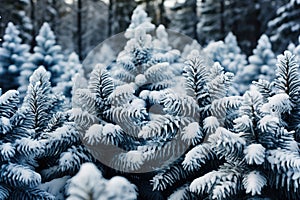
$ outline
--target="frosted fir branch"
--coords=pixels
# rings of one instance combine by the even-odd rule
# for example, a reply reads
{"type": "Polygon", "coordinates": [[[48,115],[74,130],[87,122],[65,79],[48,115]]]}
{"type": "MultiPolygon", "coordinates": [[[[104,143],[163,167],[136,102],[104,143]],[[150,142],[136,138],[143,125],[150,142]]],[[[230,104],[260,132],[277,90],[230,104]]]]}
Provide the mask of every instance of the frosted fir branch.
{"type": "Polygon", "coordinates": [[[41,182],[41,178],[40,174],[37,173],[28,167],[22,165],[10,163],[1,166],[1,175],[0,177],[1,181],[5,183],[14,187],[27,187],[32,188],[38,186],[41,182]]]}
{"type": "Polygon", "coordinates": [[[134,96],[134,91],[135,89],[133,85],[131,84],[126,84],[116,87],[115,89],[109,97],[108,99],[108,103],[115,107],[120,106],[121,106],[128,103],[132,100],[136,98],[135,94],[134,96]]]}
{"type": "Polygon", "coordinates": [[[41,159],[44,156],[49,157],[58,155],[64,151],[70,146],[75,144],[79,144],[81,140],[80,141],[80,136],[78,132],[75,128],[73,124],[67,124],[66,122],[66,124],[60,127],[59,127],[51,132],[46,132],[41,134],[40,139],[44,146],[43,147],[44,151],[41,155],[41,159]]]}
{"type": "Polygon", "coordinates": [[[213,171],[206,173],[205,175],[198,178],[192,181],[192,182],[190,185],[190,191],[193,192],[200,194],[209,193],[207,194],[211,193],[216,183],[218,183],[225,174],[224,172],[221,172],[213,170],[213,171]]]}
{"type": "Polygon", "coordinates": [[[176,182],[182,179],[187,177],[189,174],[189,172],[185,171],[181,165],[177,163],[174,163],[174,164],[165,168],[160,172],[153,177],[151,181],[151,184],[153,188],[153,190],[163,191],[164,190],[168,187],[172,185],[176,182]]]}
{"type": "Polygon", "coordinates": [[[283,55],[279,55],[277,58],[277,75],[276,73],[277,78],[275,80],[275,86],[280,92],[284,92],[285,93],[291,98],[291,102],[295,105],[298,101],[298,100],[297,96],[299,92],[298,89],[300,85],[299,75],[298,70],[299,66],[296,61],[295,56],[291,52],[287,51],[285,51],[283,55]]]}
{"type": "Polygon", "coordinates": [[[10,159],[14,157],[16,152],[16,150],[14,146],[13,147],[12,143],[8,142],[9,143],[4,143],[0,145],[0,153],[1,151],[0,157],[1,161],[10,161],[10,159]]]}
{"type": "Polygon", "coordinates": [[[264,102],[263,103],[263,98],[261,94],[257,91],[255,90],[251,90],[246,92],[245,93],[243,96],[243,102],[239,110],[241,116],[242,115],[247,115],[253,119],[259,119],[260,117],[260,109],[264,102]]]}
{"type": "Polygon", "coordinates": [[[196,57],[197,58],[189,59],[186,63],[184,70],[183,75],[185,79],[186,88],[187,92],[188,95],[194,98],[200,103],[199,101],[204,97],[205,97],[205,93],[208,93],[208,89],[206,85],[208,81],[208,73],[207,69],[204,65],[203,61],[196,57]]]}
{"type": "Polygon", "coordinates": [[[161,101],[164,107],[163,110],[168,113],[172,115],[182,116],[189,117],[193,117],[191,118],[197,119],[199,116],[200,109],[197,103],[193,98],[188,96],[184,96],[182,97],[172,92],[168,92],[164,98],[161,101]]]}
{"type": "Polygon", "coordinates": [[[169,68],[170,68],[170,64],[167,62],[161,62],[163,63],[158,63],[152,66],[145,71],[144,74],[147,81],[148,82],[152,83],[159,82],[173,78],[173,74],[168,70],[165,70],[169,68]]]}
{"type": "Polygon", "coordinates": [[[264,98],[265,100],[274,95],[274,93],[273,88],[274,84],[269,82],[268,81],[263,79],[259,79],[258,81],[254,81],[253,83],[257,88],[258,90],[264,98]]]}
{"type": "Polygon", "coordinates": [[[265,162],[266,150],[261,144],[251,144],[244,149],[245,159],[247,163],[247,164],[251,165],[253,164],[260,165],[264,163],[265,162]]]}
{"type": "Polygon", "coordinates": [[[66,173],[71,173],[71,174],[77,171],[82,163],[94,161],[88,150],[83,146],[71,146],[67,151],[63,152],[60,156],[59,161],[58,172],[63,174],[66,173]]]}
{"type": "Polygon", "coordinates": [[[100,102],[98,103],[98,100],[95,94],[91,93],[88,89],[78,89],[75,93],[75,97],[77,101],[84,110],[85,111],[93,115],[96,115],[98,112],[99,107],[99,103],[100,103],[100,106],[102,102],[100,102]]]}
{"type": "Polygon", "coordinates": [[[219,126],[220,128],[220,123],[218,119],[214,116],[208,116],[210,117],[206,117],[203,121],[203,129],[207,135],[211,135],[212,134],[216,132],[214,131],[216,131],[219,126]]]}
{"type": "Polygon", "coordinates": [[[27,157],[31,157],[34,158],[42,154],[43,154],[44,149],[44,145],[41,141],[35,140],[28,138],[23,138],[15,141],[16,150],[23,155],[27,157]]]}
{"type": "Polygon", "coordinates": [[[138,171],[143,165],[145,161],[145,157],[142,151],[132,150],[127,152],[122,152],[119,154],[115,155],[112,159],[111,165],[116,169],[120,171],[131,172],[138,171]]]}
{"type": "Polygon", "coordinates": [[[10,198],[15,199],[37,199],[50,200],[54,200],[57,198],[51,194],[40,189],[36,188],[29,188],[24,190],[23,188],[18,188],[15,190],[13,190],[10,196],[10,198]]]}
{"type": "Polygon", "coordinates": [[[215,154],[212,148],[210,143],[206,143],[198,145],[189,151],[185,156],[185,158],[182,164],[185,170],[186,169],[192,171],[198,169],[199,169],[208,161],[210,161],[216,158],[215,154]]]}
{"type": "Polygon", "coordinates": [[[140,98],[144,100],[145,102],[149,102],[151,105],[160,104],[162,99],[163,99],[166,93],[166,91],[164,90],[156,91],[144,90],[140,92],[139,97],[140,98]]]}
{"type": "Polygon", "coordinates": [[[270,114],[270,115],[279,117],[280,118],[282,114],[286,113],[290,113],[292,109],[292,105],[293,107],[290,97],[285,93],[280,93],[268,98],[268,102],[261,107],[261,111],[264,113],[270,114]]]}
{"type": "Polygon", "coordinates": [[[236,109],[237,110],[242,104],[242,98],[238,96],[231,96],[229,97],[225,97],[212,101],[210,109],[211,115],[216,117],[220,120],[223,120],[228,115],[228,111],[236,109]]]}
{"type": "Polygon", "coordinates": [[[228,89],[232,82],[233,76],[233,74],[228,72],[227,72],[224,74],[222,73],[208,83],[208,85],[207,85],[211,101],[225,97],[227,94],[228,89]]]}
{"type": "Polygon", "coordinates": [[[97,123],[100,120],[94,115],[93,115],[86,111],[82,111],[81,108],[75,108],[71,109],[71,110],[67,112],[70,113],[70,120],[74,120],[77,126],[75,126],[79,129],[80,133],[80,134],[84,134],[84,130],[86,130],[93,124],[97,123]]]}
{"type": "Polygon", "coordinates": [[[104,114],[106,118],[107,119],[112,121],[117,124],[126,132],[133,136],[137,136],[137,135],[141,129],[142,125],[146,124],[148,120],[147,119],[148,113],[147,113],[145,108],[132,110],[128,109],[128,107],[132,107],[129,105],[125,105],[121,107],[113,107],[105,112],[104,114]]]}
{"type": "Polygon", "coordinates": [[[131,18],[131,23],[125,33],[125,37],[128,38],[133,38],[134,36],[134,30],[138,29],[139,28],[143,28],[148,32],[154,29],[155,27],[155,25],[151,23],[151,18],[149,18],[147,14],[140,5],[134,11],[131,18]]]}
{"type": "Polygon", "coordinates": [[[221,181],[221,183],[216,185],[212,191],[212,199],[221,200],[221,199],[225,199],[231,196],[234,196],[238,191],[239,183],[237,183],[237,180],[233,181],[229,180],[230,181],[221,181]]]}
{"type": "Polygon", "coordinates": [[[243,182],[243,186],[245,187],[246,191],[246,193],[251,193],[252,197],[253,196],[258,194],[259,196],[262,192],[262,188],[266,186],[267,184],[267,180],[265,176],[260,172],[255,170],[248,173],[244,178],[242,182],[243,182]]]}
{"type": "Polygon", "coordinates": [[[49,116],[49,114],[48,109],[49,109],[51,105],[50,94],[51,89],[50,78],[50,73],[46,71],[44,67],[40,66],[37,70],[36,69],[30,78],[30,83],[28,87],[27,93],[25,97],[24,102],[22,105],[22,108],[27,110],[27,115],[29,119],[30,117],[31,123],[31,128],[35,129],[37,133],[46,127],[47,123],[47,122],[51,116],[49,116]]]}
{"type": "Polygon", "coordinates": [[[280,125],[280,119],[278,117],[270,115],[266,115],[260,119],[258,123],[258,128],[263,132],[268,133],[266,132],[275,133],[280,125]]]}
{"type": "Polygon", "coordinates": [[[221,127],[217,129],[215,134],[211,135],[208,140],[208,141],[212,142],[215,146],[217,155],[221,157],[221,158],[224,157],[229,160],[238,156],[235,155],[238,155],[242,153],[246,144],[246,142],[239,134],[233,133],[230,131],[224,128],[221,127]]]}
{"type": "Polygon", "coordinates": [[[281,149],[276,149],[274,150],[269,150],[268,153],[267,160],[272,170],[276,170],[281,173],[284,173],[290,169],[294,168],[295,169],[300,169],[300,157],[297,152],[292,152],[287,150],[281,149]]]}
{"type": "Polygon", "coordinates": [[[144,167],[146,167],[153,170],[154,169],[168,167],[168,165],[177,160],[182,156],[182,152],[185,152],[187,149],[187,144],[181,140],[180,136],[178,134],[174,136],[170,136],[169,138],[158,138],[153,140],[155,141],[147,141],[146,145],[140,146],[139,145],[138,150],[143,152],[145,158],[150,165],[149,166],[145,164],[144,167]],[[156,161],[157,162],[152,162],[152,161],[156,161]]]}
{"type": "Polygon", "coordinates": [[[0,187],[0,198],[4,199],[8,199],[11,192],[11,189],[7,186],[5,184],[1,184],[0,187]]]}
{"type": "Polygon", "coordinates": [[[100,144],[109,145],[119,146],[126,141],[124,133],[120,126],[111,124],[107,124],[103,125],[99,124],[94,124],[87,130],[83,139],[86,143],[87,144],[92,146],[96,146],[100,144]]]}
{"type": "Polygon", "coordinates": [[[113,81],[109,74],[103,65],[96,65],[91,74],[89,82],[89,89],[96,97],[101,99],[103,101],[107,100],[109,96],[113,91],[114,87],[113,81]]]}
{"type": "Polygon", "coordinates": [[[0,100],[0,116],[8,118],[12,117],[16,112],[18,107],[19,99],[19,92],[15,90],[10,90],[1,95],[0,100]]]}
{"type": "Polygon", "coordinates": [[[246,132],[250,130],[251,132],[253,129],[253,123],[249,116],[247,115],[243,115],[237,118],[233,121],[234,123],[234,129],[238,132],[246,132]]]}
{"type": "Polygon", "coordinates": [[[199,144],[202,140],[204,136],[202,129],[197,122],[193,122],[184,127],[183,131],[182,137],[181,137],[183,141],[184,141],[189,145],[194,145],[199,144]]]}
{"type": "Polygon", "coordinates": [[[180,128],[180,118],[175,116],[175,117],[170,115],[166,115],[164,116],[159,116],[153,120],[149,121],[148,123],[144,125],[138,135],[141,138],[148,139],[146,138],[160,137],[167,138],[171,136],[171,135],[175,135],[176,131],[180,128]]]}

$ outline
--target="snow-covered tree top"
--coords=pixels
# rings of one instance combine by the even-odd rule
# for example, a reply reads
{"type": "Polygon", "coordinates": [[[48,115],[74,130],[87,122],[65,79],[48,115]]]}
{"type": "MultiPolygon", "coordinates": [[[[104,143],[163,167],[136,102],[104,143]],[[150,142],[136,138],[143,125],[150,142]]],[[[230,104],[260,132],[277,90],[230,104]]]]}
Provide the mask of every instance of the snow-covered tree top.
{"type": "Polygon", "coordinates": [[[155,26],[155,25],[151,23],[151,18],[149,18],[147,14],[142,7],[143,6],[138,6],[133,12],[132,18],[131,19],[131,23],[127,29],[125,33],[125,37],[128,38],[133,38],[135,35],[135,31],[133,30],[140,28],[146,31],[147,32],[154,30],[155,26]]]}

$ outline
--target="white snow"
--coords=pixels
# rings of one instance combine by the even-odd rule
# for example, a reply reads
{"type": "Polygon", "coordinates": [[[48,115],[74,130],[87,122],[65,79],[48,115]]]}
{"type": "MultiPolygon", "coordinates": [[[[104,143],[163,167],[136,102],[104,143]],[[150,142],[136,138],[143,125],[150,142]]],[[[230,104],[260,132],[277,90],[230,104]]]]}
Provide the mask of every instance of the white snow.
{"type": "Polygon", "coordinates": [[[216,129],[220,126],[220,124],[217,118],[213,116],[212,116],[205,118],[203,122],[204,125],[203,126],[204,130],[209,134],[210,134],[214,133],[216,129]]]}
{"type": "Polygon", "coordinates": [[[86,133],[84,137],[84,141],[85,141],[90,145],[95,145],[100,142],[101,138],[102,138],[103,126],[99,124],[93,124],[86,132],[86,133]]]}
{"type": "Polygon", "coordinates": [[[99,198],[102,200],[110,199],[119,200],[136,200],[137,198],[136,190],[136,186],[132,184],[126,179],[124,177],[116,176],[112,178],[107,182],[105,192],[105,199],[103,198],[99,198]]]}
{"type": "Polygon", "coordinates": [[[192,122],[194,123],[191,123],[186,127],[183,129],[184,135],[183,133],[182,138],[184,141],[188,141],[193,140],[198,141],[201,137],[202,139],[203,134],[199,125],[197,122],[192,122]]]}
{"type": "Polygon", "coordinates": [[[256,195],[260,195],[261,193],[262,188],[267,184],[267,179],[258,171],[252,171],[248,174],[247,174],[243,180],[243,184],[246,190],[246,193],[251,193],[252,196],[256,195]]]}
{"type": "Polygon", "coordinates": [[[292,104],[289,99],[289,96],[285,93],[280,93],[273,96],[268,99],[268,103],[264,104],[261,108],[261,111],[264,113],[270,114],[274,116],[280,116],[282,113],[289,112],[292,110],[292,104]]]}
{"type": "Polygon", "coordinates": [[[10,99],[12,96],[16,96],[19,95],[19,92],[15,90],[10,90],[6,92],[0,96],[0,105],[7,104],[8,104],[10,99]]]}
{"type": "Polygon", "coordinates": [[[61,178],[57,178],[52,180],[48,182],[42,183],[38,188],[48,192],[53,195],[54,195],[56,200],[64,200],[64,189],[67,182],[70,178],[70,176],[65,176],[61,178]]]}
{"type": "Polygon", "coordinates": [[[0,149],[1,153],[5,159],[9,160],[9,158],[14,156],[15,154],[15,149],[12,145],[11,143],[5,143],[1,145],[0,144],[0,149]]]}
{"type": "Polygon", "coordinates": [[[266,131],[270,128],[277,127],[279,125],[279,121],[280,122],[278,117],[277,116],[267,115],[262,118],[261,118],[259,122],[258,127],[264,131],[266,131]]]}
{"type": "Polygon", "coordinates": [[[247,163],[251,165],[252,164],[262,165],[265,160],[265,148],[260,144],[251,144],[244,149],[245,159],[247,163]]]}

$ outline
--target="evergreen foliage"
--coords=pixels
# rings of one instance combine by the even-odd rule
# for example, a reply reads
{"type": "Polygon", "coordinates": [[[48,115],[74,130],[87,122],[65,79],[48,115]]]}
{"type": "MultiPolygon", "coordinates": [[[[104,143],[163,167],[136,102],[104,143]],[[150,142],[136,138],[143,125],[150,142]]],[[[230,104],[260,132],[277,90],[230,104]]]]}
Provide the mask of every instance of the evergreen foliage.
{"type": "Polygon", "coordinates": [[[55,199],[55,195],[45,191],[41,184],[68,175],[75,175],[79,169],[82,163],[93,161],[92,156],[82,144],[78,132],[75,128],[75,124],[69,119],[69,115],[65,111],[64,99],[54,94],[50,82],[50,74],[41,66],[31,75],[27,93],[21,106],[19,106],[19,92],[11,89],[0,97],[1,125],[1,173],[0,177],[1,181],[1,199],[55,199]]]}
{"type": "Polygon", "coordinates": [[[43,65],[45,69],[51,73],[51,84],[56,85],[60,79],[61,74],[63,73],[62,62],[64,57],[61,51],[61,46],[57,45],[55,40],[55,36],[48,23],[44,23],[35,39],[37,44],[33,49],[34,53],[30,55],[27,62],[22,65],[21,75],[19,78],[19,82],[20,86],[19,91],[24,94],[27,88],[29,78],[35,69],[43,65]]]}
{"type": "Polygon", "coordinates": [[[270,39],[275,45],[277,52],[281,52],[285,49],[286,49],[289,43],[292,42],[296,42],[298,38],[300,29],[299,23],[300,23],[299,15],[300,13],[300,2],[297,0],[290,0],[277,9],[276,16],[275,18],[269,21],[268,25],[268,29],[270,36],[271,34],[270,39]],[[281,38],[289,38],[289,40],[285,40],[281,38]]]}
{"type": "Polygon", "coordinates": [[[7,91],[11,89],[17,89],[19,85],[17,79],[20,74],[21,66],[26,62],[28,55],[29,46],[25,44],[21,44],[21,38],[19,37],[20,31],[15,27],[13,23],[9,22],[5,31],[4,39],[2,45],[0,49],[0,85],[3,91],[7,91]]]}
{"type": "Polygon", "coordinates": [[[279,193],[279,188],[281,188],[280,195],[287,199],[299,199],[297,171],[296,161],[299,153],[297,138],[297,131],[292,130],[293,124],[297,121],[298,117],[297,110],[298,100],[295,96],[298,90],[299,76],[294,58],[290,52],[286,51],[283,55],[278,56],[277,67],[277,77],[272,83],[273,87],[269,87],[269,98],[266,97],[264,92],[268,85],[266,80],[255,83],[258,89],[254,88],[244,94],[242,106],[239,109],[238,117],[233,121],[234,125],[233,129],[227,129],[221,126],[217,128],[215,133],[211,135],[208,140],[218,158],[224,158],[225,162],[216,170],[210,172],[194,180],[190,186],[190,191],[201,194],[208,194],[211,199],[217,199],[240,198],[245,196],[259,198],[276,198],[276,193],[279,193]],[[288,119],[294,118],[293,122],[288,119]]]}
{"type": "Polygon", "coordinates": [[[204,48],[204,52],[208,55],[211,56],[211,59],[216,62],[219,62],[224,69],[226,71],[231,72],[236,74],[237,73],[242,70],[247,63],[245,55],[242,54],[240,49],[237,43],[237,40],[233,33],[229,33],[226,37],[224,41],[213,42],[209,44],[204,48]]]}
{"type": "Polygon", "coordinates": [[[1,133],[1,137],[0,141],[1,145],[1,175],[0,173],[1,186],[0,199],[7,199],[54,199],[54,196],[44,191],[37,188],[42,180],[41,175],[35,172],[36,162],[35,160],[41,151],[43,151],[43,145],[36,140],[32,135],[30,127],[28,127],[27,112],[23,110],[18,109],[19,99],[19,93],[14,90],[10,90],[0,96],[1,133]]]}
{"type": "Polygon", "coordinates": [[[53,87],[54,92],[58,94],[61,93],[66,97],[70,99],[72,95],[73,79],[77,73],[80,76],[84,76],[84,72],[78,56],[75,52],[74,52],[70,54],[67,61],[64,66],[63,71],[64,71],[60,78],[60,80],[54,88],[53,87]]]}
{"type": "Polygon", "coordinates": [[[242,81],[241,74],[247,64],[246,55],[242,54],[241,50],[238,45],[236,37],[230,32],[226,37],[224,41],[211,42],[203,49],[204,53],[209,56],[215,62],[219,62],[222,67],[223,67],[225,71],[234,73],[235,74],[235,78],[233,86],[235,89],[231,88],[232,94],[236,94],[243,93],[247,89],[248,85],[243,85],[242,81]]]}
{"type": "Polygon", "coordinates": [[[137,200],[136,186],[132,184],[126,179],[117,175],[109,180],[106,180],[102,175],[101,171],[99,171],[95,165],[91,163],[86,163],[81,166],[80,170],[77,175],[73,177],[69,180],[68,189],[68,196],[67,200],[91,200],[89,199],[98,200],[106,199],[123,200],[137,200]]]}
{"type": "MultiPolygon", "coordinates": [[[[25,64],[27,45],[21,44],[18,31],[11,22],[8,25],[0,53],[1,81],[4,92],[0,97],[0,199],[121,199],[269,199],[300,199],[299,180],[300,105],[299,98],[300,79],[299,72],[299,46],[291,44],[289,50],[278,56],[276,61],[270,41],[266,35],[262,35],[253,54],[248,58],[249,64],[238,46],[236,37],[231,33],[223,41],[211,42],[201,53],[201,46],[196,41],[181,48],[182,52],[174,48],[165,26],[160,25],[156,27],[143,9],[139,7],[133,11],[132,21],[124,35],[127,40],[125,47],[118,53],[109,46],[103,46],[102,52],[109,51],[114,55],[95,58],[92,62],[101,61],[93,69],[91,73],[84,71],[76,53],[70,54],[68,61],[64,62],[60,47],[56,44],[54,35],[47,24],[43,25],[36,39],[37,45],[25,64]],[[20,72],[21,92],[27,91],[23,100],[18,91],[8,89],[17,87],[16,80],[1,79],[5,77],[15,79],[20,72]],[[207,55],[211,56],[213,63],[208,60],[207,55]],[[30,76],[29,81],[24,80],[30,76]]],[[[298,30],[293,24],[297,10],[289,16],[283,13],[292,6],[297,8],[299,1],[292,0],[277,11],[279,17],[270,22],[271,25],[282,23],[270,40],[287,31],[291,25],[298,30]],[[291,17],[292,22],[286,25],[284,17],[291,17]]],[[[246,6],[246,2],[228,1],[228,5],[234,6],[233,13],[224,13],[229,16],[240,10],[235,7],[239,5],[246,6]]],[[[196,1],[187,1],[186,4],[176,4],[181,8],[196,1]]],[[[211,7],[207,7],[205,16],[212,12],[211,7]]],[[[201,24],[209,24],[208,17],[201,24]]],[[[207,1],[206,6],[211,6],[212,1],[207,1]]],[[[202,30],[210,32],[215,28],[202,30]]]]}
{"type": "Polygon", "coordinates": [[[250,86],[252,82],[253,81],[257,81],[260,79],[268,81],[272,81],[275,77],[276,59],[274,53],[273,53],[271,44],[267,35],[262,35],[258,42],[257,48],[253,50],[253,55],[249,56],[248,61],[249,59],[249,65],[246,66],[242,71],[240,75],[241,81],[245,86],[250,86]]]}

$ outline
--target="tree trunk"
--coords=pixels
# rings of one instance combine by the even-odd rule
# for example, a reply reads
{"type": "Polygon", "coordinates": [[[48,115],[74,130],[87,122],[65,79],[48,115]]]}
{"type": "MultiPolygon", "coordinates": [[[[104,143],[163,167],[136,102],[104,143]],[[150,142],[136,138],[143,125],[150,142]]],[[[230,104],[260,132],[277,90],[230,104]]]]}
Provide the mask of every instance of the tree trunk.
{"type": "Polygon", "coordinates": [[[36,28],[35,12],[35,5],[34,0],[30,0],[30,17],[32,24],[32,28],[31,32],[32,38],[30,44],[30,52],[33,52],[33,49],[36,43],[35,40],[36,30],[35,32],[36,28]]]}
{"type": "Polygon", "coordinates": [[[78,53],[79,59],[82,60],[82,1],[80,0],[78,0],[77,7],[77,33],[78,41],[77,39],[78,53]]]}
{"type": "Polygon", "coordinates": [[[113,0],[109,0],[108,11],[108,36],[111,36],[112,34],[112,28],[113,22],[112,24],[113,13],[113,9],[112,11],[113,5],[113,0]]]}

